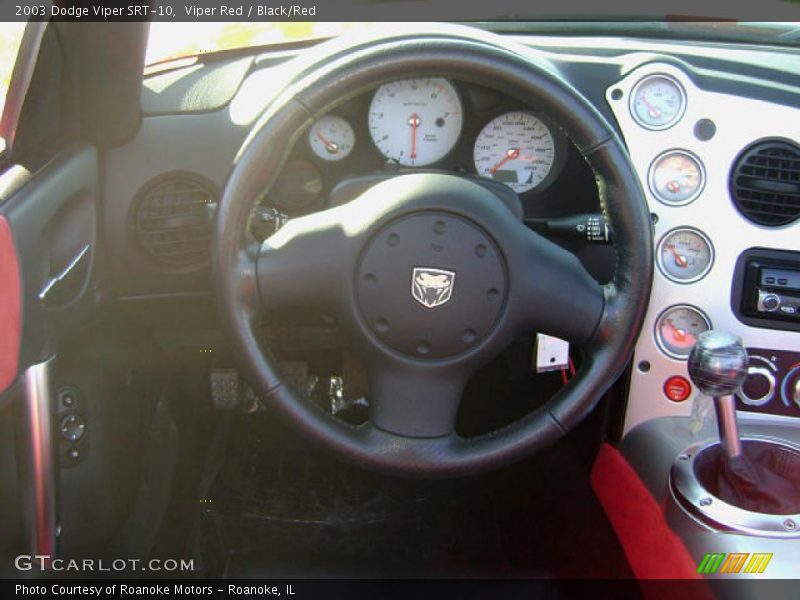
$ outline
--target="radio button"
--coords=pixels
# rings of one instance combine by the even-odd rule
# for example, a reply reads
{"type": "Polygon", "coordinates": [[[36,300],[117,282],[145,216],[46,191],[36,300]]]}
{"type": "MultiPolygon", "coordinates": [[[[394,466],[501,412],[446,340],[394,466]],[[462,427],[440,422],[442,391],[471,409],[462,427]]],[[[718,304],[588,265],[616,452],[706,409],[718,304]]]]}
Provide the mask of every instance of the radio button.
{"type": "Polygon", "coordinates": [[[781,300],[778,294],[759,292],[758,308],[762,311],[767,312],[775,312],[781,305],[781,300]]]}

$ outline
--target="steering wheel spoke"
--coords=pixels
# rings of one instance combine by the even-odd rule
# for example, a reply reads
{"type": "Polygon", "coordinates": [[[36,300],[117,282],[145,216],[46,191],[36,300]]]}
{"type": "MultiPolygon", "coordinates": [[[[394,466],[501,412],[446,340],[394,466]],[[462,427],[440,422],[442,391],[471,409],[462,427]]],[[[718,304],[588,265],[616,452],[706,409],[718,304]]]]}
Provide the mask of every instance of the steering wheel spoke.
{"type": "Polygon", "coordinates": [[[262,243],[256,261],[256,274],[261,306],[268,309],[285,308],[297,306],[308,307],[340,308],[345,300],[355,253],[354,245],[341,226],[335,210],[331,210],[291,220],[281,229],[262,243]]]}
{"type": "Polygon", "coordinates": [[[536,331],[564,339],[575,344],[581,344],[589,340],[597,328],[603,312],[604,302],[603,288],[587,271],[576,256],[536,233],[526,230],[520,233],[518,242],[515,246],[516,255],[510,260],[516,262],[511,267],[513,275],[508,311],[509,324],[515,331],[524,332],[536,331]]]}
{"type": "Polygon", "coordinates": [[[388,433],[411,438],[432,438],[450,435],[454,429],[458,408],[467,379],[466,370],[462,367],[408,363],[400,360],[382,357],[372,359],[368,367],[370,414],[371,424],[388,433]]]}

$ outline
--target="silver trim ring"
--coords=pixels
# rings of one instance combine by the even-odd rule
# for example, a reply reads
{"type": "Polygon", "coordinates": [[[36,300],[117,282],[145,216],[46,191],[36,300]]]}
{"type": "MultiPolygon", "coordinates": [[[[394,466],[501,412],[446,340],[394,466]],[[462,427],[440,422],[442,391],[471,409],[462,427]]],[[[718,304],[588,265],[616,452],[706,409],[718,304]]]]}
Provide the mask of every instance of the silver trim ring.
{"type": "Polygon", "coordinates": [[[759,375],[765,378],[768,384],[768,391],[763,396],[756,398],[752,398],[745,394],[743,387],[736,395],[745,405],[757,407],[764,405],[770,402],[773,398],[775,394],[776,384],[776,378],[770,370],[764,367],[756,366],[750,366],[748,369],[748,376],[759,375]]]}
{"type": "Polygon", "coordinates": [[[668,306],[658,314],[654,322],[654,329],[653,333],[655,338],[657,348],[666,356],[672,359],[680,361],[687,361],[688,355],[684,356],[668,351],[661,337],[659,325],[663,316],[671,310],[683,308],[692,310],[698,313],[705,322],[709,330],[713,328],[711,321],[707,315],[698,307],[690,304],[681,303],[668,306]]]}
{"type": "Polygon", "coordinates": [[[647,179],[649,191],[656,200],[665,206],[676,207],[685,206],[693,202],[701,195],[704,190],[706,185],[707,177],[704,163],[698,156],[684,149],[678,148],[672,148],[658,154],[651,162],[648,168],[648,172],[647,179]],[[655,168],[657,163],[670,155],[680,155],[689,159],[697,164],[700,175],[700,182],[694,193],[685,200],[677,201],[671,201],[660,195],[655,184],[655,168]]]}
{"type": "MultiPolygon", "coordinates": [[[[708,492],[699,482],[694,471],[695,459],[701,452],[720,444],[718,440],[700,442],[692,445],[679,455],[673,463],[670,475],[670,487],[677,501],[684,509],[701,517],[712,525],[748,535],[784,538],[800,538],[800,514],[787,514],[783,515],[760,513],[746,510],[727,503],[708,492]]],[[[800,447],[786,441],[764,436],[746,436],[742,441],[755,441],[772,443],[785,448],[800,455],[800,447]]]]}
{"type": "Polygon", "coordinates": [[[646,75],[637,82],[632,89],[628,101],[628,108],[631,115],[635,122],[643,128],[652,131],[662,131],[670,128],[678,123],[682,118],[685,113],[687,104],[687,96],[682,84],[674,77],[665,73],[658,72],[646,75]],[[652,126],[641,121],[633,106],[639,88],[648,81],[657,78],[664,79],[675,85],[679,92],[681,100],[681,107],[674,119],[663,125],[659,126],[652,126]]]}
{"type": "Polygon", "coordinates": [[[694,283],[704,278],[711,270],[714,264],[716,256],[713,244],[708,236],[703,232],[697,228],[685,226],[680,226],[666,231],[659,240],[656,250],[656,264],[660,273],[667,279],[675,283],[683,285],[694,283]],[[688,232],[698,235],[706,244],[709,249],[709,263],[700,275],[687,279],[680,279],[673,277],[662,263],[662,251],[663,245],[667,238],[677,233],[688,232]]]}

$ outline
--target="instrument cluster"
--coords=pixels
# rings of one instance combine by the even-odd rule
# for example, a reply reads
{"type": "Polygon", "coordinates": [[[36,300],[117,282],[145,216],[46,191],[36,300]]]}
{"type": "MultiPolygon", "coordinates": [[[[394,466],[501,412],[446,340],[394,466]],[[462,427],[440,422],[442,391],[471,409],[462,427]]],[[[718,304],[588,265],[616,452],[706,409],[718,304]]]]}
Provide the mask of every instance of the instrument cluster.
{"type": "Polygon", "coordinates": [[[440,77],[399,79],[385,84],[365,96],[353,99],[312,123],[305,136],[296,146],[292,159],[269,195],[270,203],[290,216],[325,207],[325,195],[340,181],[348,177],[383,171],[418,169],[438,169],[486,177],[505,184],[521,196],[524,203],[537,197],[554,183],[564,168],[571,147],[563,133],[544,114],[485,87],[451,81],[440,77]]]}

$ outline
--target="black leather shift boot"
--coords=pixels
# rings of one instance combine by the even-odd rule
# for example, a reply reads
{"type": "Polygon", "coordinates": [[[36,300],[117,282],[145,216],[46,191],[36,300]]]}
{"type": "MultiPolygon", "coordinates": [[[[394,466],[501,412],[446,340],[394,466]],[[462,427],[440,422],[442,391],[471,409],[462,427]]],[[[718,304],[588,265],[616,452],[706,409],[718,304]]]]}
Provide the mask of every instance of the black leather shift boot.
{"type": "Polygon", "coordinates": [[[763,441],[743,440],[743,454],[729,461],[720,446],[710,448],[697,457],[695,464],[696,474],[701,484],[711,493],[725,502],[746,510],[770,514],[800,514],[800,454],[782,446],[763,441]]]}

